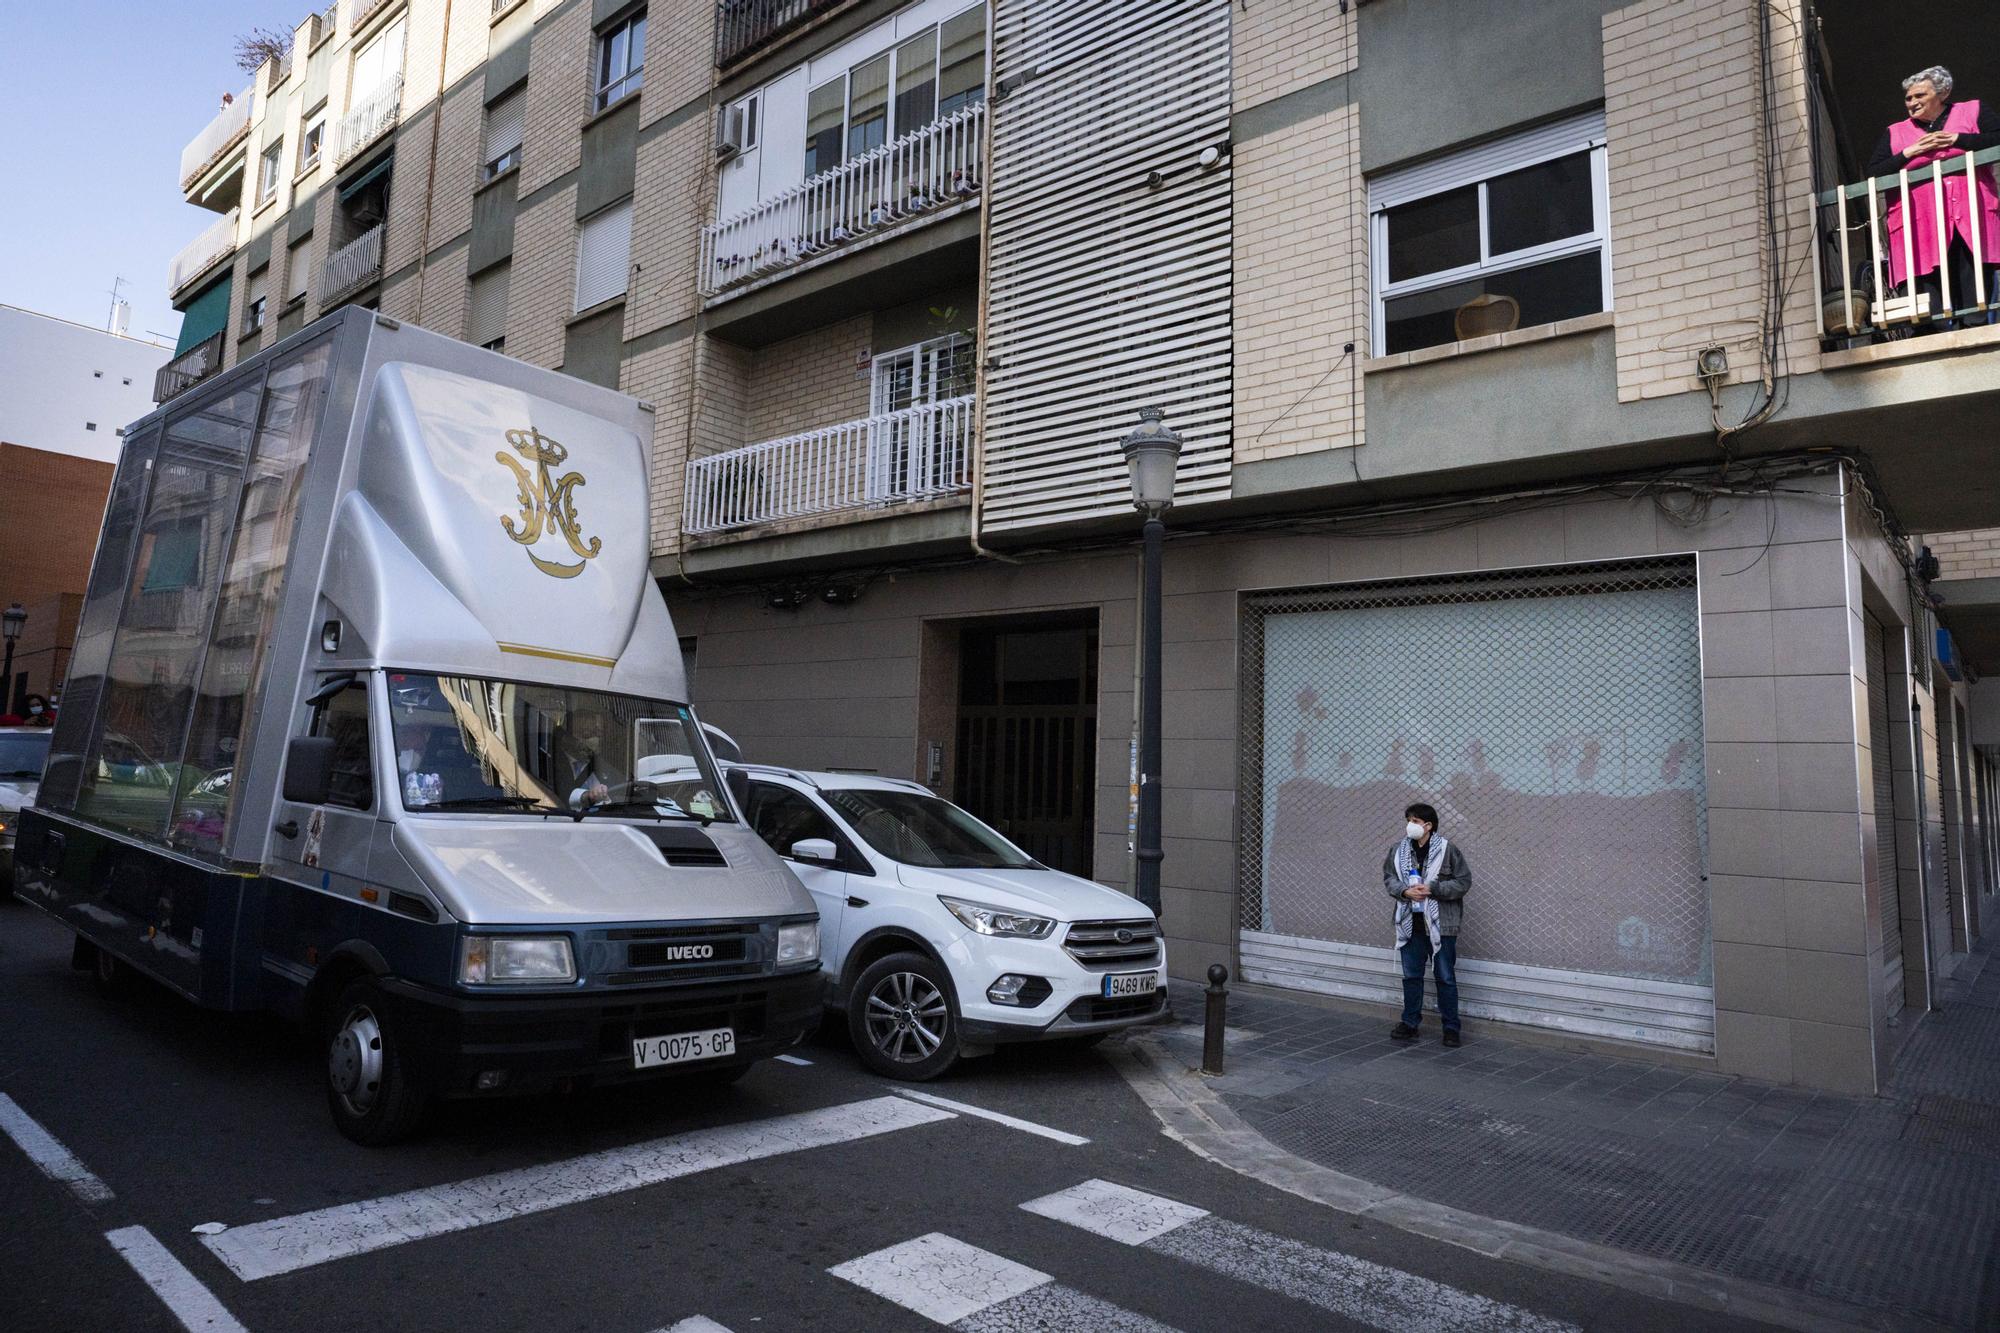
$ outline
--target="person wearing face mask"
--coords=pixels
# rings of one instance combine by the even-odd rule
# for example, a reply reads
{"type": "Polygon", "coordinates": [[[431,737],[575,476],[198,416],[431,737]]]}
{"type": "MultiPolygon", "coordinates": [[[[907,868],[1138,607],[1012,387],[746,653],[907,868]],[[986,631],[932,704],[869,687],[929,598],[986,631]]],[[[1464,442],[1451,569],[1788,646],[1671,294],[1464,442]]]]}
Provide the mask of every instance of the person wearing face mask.
{"type": "Polygon", "coordinates": [[[1456,978],[1456,940],[1463,913],[1462,902],[1473,881],[1462,851],[1438,833],[1438,812],[1428,804],[1414,803],[1406,808],[1405,836],[1392,847],[1383,865],[1384,887],[1395,904],[1394,923],[1403,981],[1404,1003],[1402,1018],[1391,1030],[1392,1040],[1410,1041],[1419,1035],[1427,963],[1434,972],[1445,1047],[1458,1047],[1461,1041],[1456,978]]]}

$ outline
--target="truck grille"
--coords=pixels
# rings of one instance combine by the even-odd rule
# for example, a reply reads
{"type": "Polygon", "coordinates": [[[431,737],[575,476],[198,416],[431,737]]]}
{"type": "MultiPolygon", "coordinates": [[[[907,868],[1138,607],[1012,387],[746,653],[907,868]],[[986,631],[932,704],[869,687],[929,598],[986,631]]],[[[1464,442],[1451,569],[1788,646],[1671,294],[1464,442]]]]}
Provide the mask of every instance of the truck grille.
{"type": "Polygon", "coordinates": [[[606,979],[611,985],[627,985],[739,973],[751,958],[751,943],[760,929],[752,922],[615,930],[608,935],[623,946],[623,956],[606,979]]]}
{"type": "Polygon", "coordinates": [[[1078,962],[1087,967],[1104,969],[1155,963],[1159,958],[1157,922],[1150,920],[1076,922],[1071,925],[1066,934],[1063,947],[1078,962]]]}

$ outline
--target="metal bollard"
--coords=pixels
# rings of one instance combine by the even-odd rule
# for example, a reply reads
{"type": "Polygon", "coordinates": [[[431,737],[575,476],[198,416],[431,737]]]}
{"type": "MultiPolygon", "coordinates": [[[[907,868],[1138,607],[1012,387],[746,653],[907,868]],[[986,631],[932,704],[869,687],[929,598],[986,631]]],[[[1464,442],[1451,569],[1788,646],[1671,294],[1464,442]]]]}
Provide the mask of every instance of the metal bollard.
{"type": "Polygon", "coordinates": [[[1208,970],[1209,984],[1205,991],[1205,1024],[1202,1072],[1209,1075],[1221,1075],[1224,1071],[1223,1039],[1226,1021],[1227,995],[1225,987],[1229,974],[1226,966],[1218,963],[1210,966],[1208,970]]]}

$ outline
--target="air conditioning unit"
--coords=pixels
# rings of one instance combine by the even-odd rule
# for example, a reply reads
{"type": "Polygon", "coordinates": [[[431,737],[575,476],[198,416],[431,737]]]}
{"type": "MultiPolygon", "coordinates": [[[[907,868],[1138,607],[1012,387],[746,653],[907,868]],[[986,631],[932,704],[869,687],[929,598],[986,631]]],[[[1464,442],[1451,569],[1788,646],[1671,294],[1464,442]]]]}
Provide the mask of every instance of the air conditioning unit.
{"type": "Polygon", "coordinates": [[[727,160],[742,152],[746,144],[746,107],[739,105],[717,107],[714,149],[717,160],[727,160]]]}

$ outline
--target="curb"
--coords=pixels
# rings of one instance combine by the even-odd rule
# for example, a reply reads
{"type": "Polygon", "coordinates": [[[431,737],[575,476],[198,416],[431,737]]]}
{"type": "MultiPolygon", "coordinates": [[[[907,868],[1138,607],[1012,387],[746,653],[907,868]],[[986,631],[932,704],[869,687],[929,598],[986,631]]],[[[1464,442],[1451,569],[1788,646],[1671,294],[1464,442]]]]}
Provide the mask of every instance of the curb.
{"type": "Polygon", "coordinates": [[[1549,1231],[1479,1215],[1406,1195],[1285,1152],[1248,1125],[1195,1072],[1185,1069],[1149,1035],[1134,1032],[1122,1046],[1104,1053],[1163,1126],[1163,1132],[1203,1158],[1279,1189],[1335,1209],[1508,1262],[1523,1263],[1685,1305],[1811,1333],[1835,1330],[1872,1333],[1944,1326],[1905,1315],[1853,1306],[1807,1293],[1736,1278],[1668,1260],[1654,1259],[1549,1231]]]}

